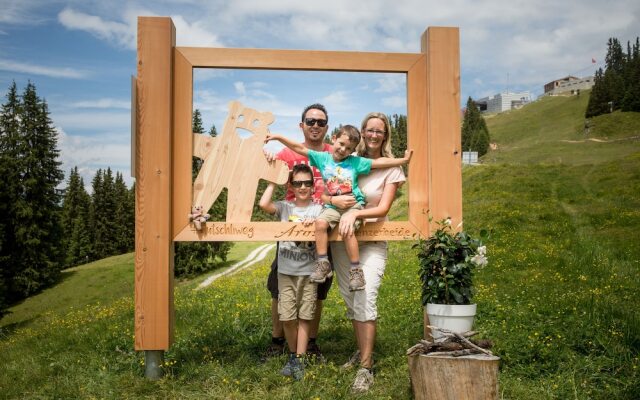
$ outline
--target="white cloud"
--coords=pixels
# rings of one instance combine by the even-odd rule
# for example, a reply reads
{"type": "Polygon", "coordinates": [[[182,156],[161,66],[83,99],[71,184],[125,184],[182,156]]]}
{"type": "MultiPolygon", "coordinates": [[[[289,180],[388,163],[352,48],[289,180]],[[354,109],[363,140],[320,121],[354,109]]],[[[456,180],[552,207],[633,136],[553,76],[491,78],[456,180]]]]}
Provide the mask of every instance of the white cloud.
{"type": "Polygon", "coordinates": [[[382,98],[382,104],[385,106],[393,108],[401,108],[406,107],[406,96],[389,96],[391,97],[386,97],[382,98]]]}
{"type": "MultiPolygon", "coordinates": [[[[123,13],[122,18],[124,22],[120,22],[112,20],[107,20],[99,16],[85,13],[66,8],[58,14],[58,19],[61,24],[69,29],[85,31],[102,40],[116,46],[120,46],[132,50],[137,48],[136,36],[137,32],[137,19],[138,15],[154,16],[154,13],[147,10],[128,7],[123,13]]],[[[203,27],[204,23],[199,21],[188,23],[182,15],[172,15],[172,20],[176,30],[176,46],[224,47],[223,43],[219,40],[217,36],[203,27]]]]}
{"type": "Polygon", "coordinates": [[[204,26],[206,26],[204,21],[197,21],[191,24],[186,21],[184,17],[180,15],[172,16],[172,19],[176,29],[176,46],[183,46],[208,47],[225,47],[218,37],[214,34],[207,30],[204,26]]]}
{"type": "Polygon", "coordinates": [[[14,72],[25,74],[33,74],[56,78],[82,79],[87,77],[89,73],[79,70],[66,67],[52,67],[19,62],[8,60],[0,60],[0,70],[4,70],[14,72]]]}
{"type": "Polygon", "coordinates": [[[100,39],[119,46],[123,46],[130,49],[136,49],[136,30],[134,26],[119,22],[107,21],[100,17],[76,11],[66,8],[58,14],[58,19],[60,23],[68,29],[85,31],[100,39]]]}
{"type": "Polygon", "coordinates": [[[131,100],[123,100],[108,98],[101,98],[101,99],[82,101],[76,102],[71,104],[72,107],[79,108],[86,108],[107,109],[111,109],[115,108],[120,109],[131,109],[131,100]]]}
{"type": "Polygon", "coordinates": [[[243,96],[246,94],[246,90],[245,86],[243,82],[242,82],[239,81],[234,83],[234,87],[238,95],[243,96]]]}
{"type": "Polygon", "coordinates": [[[130,132],[131,118],[131,112],[125,112],[98,111],[92,112],[81,112],[75,110],[72,112],[52,112],[52,119],[54,123],[68,131],[99,132],[102,134],[106,131],[114,130],[119,131],[130,132]]]}
{"type": "Polygon", "coordinates": [[[96,136],[85,136],[69,135],[62,128],[57,128],[58,134],[58,144],[62,166],[66,179],[72,167],[77,167],[88,191],[91,189],[91,182],[99,168],[105,169],[109,166],[114,172],[118,171],[122,173],[126,183],[130,186],[134,180],[130,176],[130,162],[131,148],[129,135],[118,133],[112,133],[96,136]]]}
{"type": "Polygon", "coordinates": [[[379,93],[391,93],[400,91],[405,92],[406,90],[406,76],[402,74],[384,74],[381,78],[377,79],[378,87],[373,91],[379,93]]]}
{"type": "Polygon", "coordinates": [[[343,90],[338,90],[322,98],[320,102],[326,106],[327,110],[336,110],[334,113],[338,112],[343,113],[347,112],[353,109],[353,100],[349,96],[347,92],[343,90]]]}

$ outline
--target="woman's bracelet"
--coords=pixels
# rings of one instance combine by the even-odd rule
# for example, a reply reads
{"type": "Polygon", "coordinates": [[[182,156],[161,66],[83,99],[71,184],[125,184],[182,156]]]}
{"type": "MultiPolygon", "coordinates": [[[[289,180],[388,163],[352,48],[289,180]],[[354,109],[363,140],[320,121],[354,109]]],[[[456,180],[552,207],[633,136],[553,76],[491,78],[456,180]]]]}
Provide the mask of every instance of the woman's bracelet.
{"type": "Polygon", "coordinates": [[[333,197],[334,196],[330,196],[330,205],[333,205],[332,201],[333,197]]]}

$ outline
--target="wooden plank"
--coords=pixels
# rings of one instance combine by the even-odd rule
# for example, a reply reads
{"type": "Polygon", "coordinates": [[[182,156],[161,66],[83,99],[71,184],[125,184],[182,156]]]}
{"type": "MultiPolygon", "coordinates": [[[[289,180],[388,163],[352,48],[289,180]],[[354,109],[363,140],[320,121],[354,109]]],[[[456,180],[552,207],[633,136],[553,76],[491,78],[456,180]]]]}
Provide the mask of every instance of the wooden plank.
{"type": "Polygon", "coordinates": [[[255,49],[214,48],[178,47],[178,49],[194,67],[236,68],[243,69],[307,70],[346,71],[369,72],[406,72],[422,55],[418,53],[397,53],[363,52],[288,50],[255,49]]]}
{"type": "MultiPolygon", "coordinates": [[[[174,241],[307,241],[315,241],[315,229],[313,225],[305,228],[300,223],[272,222],[251,222],[247,223],[227,222],[207,222],[206,227],[198,232],[192,223],[175,236],[174,241]]],[[[356,234],[359,241],[402,240],[415,240],[419,233],[415,226],[408,222],[377,222],[367,224],[359,229],[356,234]]],[[[334,230],[330,236],[330,240],[335,241],[343,239],[334,230]]]]}
{"type": "Polygon", "coordinates": [[[407,79],[407,102],[408,112],[407,147],[415,151],[408,168],[409,194],[409,219],[418,229],[424,238],[430,235],[428,215],[429,207],[429,201],[430,175],[424,172],[429,171],[430,161],[428,143],[428,134],[429,130],[428,117],[427,80],[427,71],[426,56],[423,55],[412,67],[408,72],[407,79]]]}
{"type": "Polygon", "coordinates": [[[173,125],[172,148],[173,163],[172,184],[172,237],[182,230],[189,222],[188,214],[191,210],[192,198],[192,163],[193,145],[192,122],[193,100],[193,75],[192,66],[180,52],[174,51],[173,103],[173,125]]]}
{"type": "Polygon", "coordinates": [[[428,147],[429,155],[429,197],[430,213],[433,218],[432,225],[443,218],[451,218],[453,227],[457,227],[462,220],[462,178],[460,126],[460,87],[459,28],[431,27],[422,36],[422,51],[426,54],[427,68],[428,147]]]}
{"type": "Polygon", "coordinates": [[[135,349],[140,350],[167,350],[172,342],[173,328],[173,245],[171,235],[171,135],[172,61],[175,42],[175,29],[170,18],[140,17],[138,21],[137,115],[136,164],[135,310],[135,349]]]}

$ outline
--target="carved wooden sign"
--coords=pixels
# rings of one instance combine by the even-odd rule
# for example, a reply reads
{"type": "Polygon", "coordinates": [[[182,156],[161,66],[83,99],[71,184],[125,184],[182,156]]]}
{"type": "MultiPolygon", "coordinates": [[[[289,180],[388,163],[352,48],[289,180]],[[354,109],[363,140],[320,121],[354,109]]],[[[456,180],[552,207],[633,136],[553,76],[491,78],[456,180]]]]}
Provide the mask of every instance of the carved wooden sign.
{"type": "Polygon", "coordinates": [[[263,153],[264,141],[268,132],[268,126],[275,120],[271,112],[261,112],[245,107],[238,101],[231,101],[229,105],[229,113],[225,121],[222,136],[214,137],[194,133],[194,156],[204,160],[193,186],[193,207],[199,206],[208,211],[225,186],[228,192],[226,221],[243,223],[250,222],[259,179],[263,179],[281,185],[287,182],[289,170],[287,164],[281,161],[268,162],[263,153]],[[243,139],[236,130],[243,129],[251,132],[251,136],[243,139]]]}

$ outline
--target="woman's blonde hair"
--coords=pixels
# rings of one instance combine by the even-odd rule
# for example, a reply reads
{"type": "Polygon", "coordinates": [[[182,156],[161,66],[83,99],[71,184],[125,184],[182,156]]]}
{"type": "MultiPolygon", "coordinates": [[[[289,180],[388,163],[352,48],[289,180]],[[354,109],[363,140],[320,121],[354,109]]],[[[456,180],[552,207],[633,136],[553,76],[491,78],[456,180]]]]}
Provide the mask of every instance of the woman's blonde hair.
{"type": "Polygon", "coordinates": [[[360,156],[367,157],[365,139],[364,140],[366,126],[369,120],[375,118],[382,120],[384,124],[385,128],[385,135],[382,143],[381,150],[381,156],[384,157],[394,158],[391,148],[391,140],[390,136],[391,130],[391,126],[388,117],[384,113],[376,112],[372,112],[367,114],[363,120],[361,126],[361,133],[362,137],[359,144],[356,148],[356,153],[360,156]]]}

